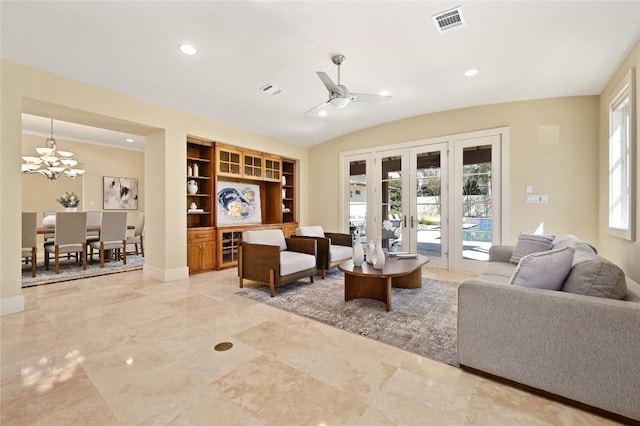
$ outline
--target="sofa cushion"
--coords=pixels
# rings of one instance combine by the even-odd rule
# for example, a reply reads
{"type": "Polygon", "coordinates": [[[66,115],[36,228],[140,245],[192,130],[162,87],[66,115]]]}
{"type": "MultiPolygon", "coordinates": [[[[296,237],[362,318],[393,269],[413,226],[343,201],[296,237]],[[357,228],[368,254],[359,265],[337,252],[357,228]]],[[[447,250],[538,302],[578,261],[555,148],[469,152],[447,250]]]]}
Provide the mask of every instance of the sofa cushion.
{"type": "Polygon", "coordinates": [[[502,262],[489,262],[485,268],[482,273],[478,278],[481,280],[497,283],[504,284],[508,284],[516,268],[516,265],[510,263],[502,262]]]}
{"type": "Polygon", "coordinates": [[[324,238],[325,236],[322,226],[306,226],[304,227],[300,227],[296,229],[296,236],[316,237],[320,237],[324,238]]]}
{"type": "Polygon", "coordinates": [[[592,259],[586,260],[574,265],[565,281],[562,291],[591,296],[615,299],[623,299],[627,292],[627,287],[624,273],[618,266],[599,256],[594,256],[592,259]]]}
{"type": "Polygon", "coordinates": [[[523,257],[519,263],[510,280],[510,284],[526,287],[553,290],[560,290],[563,286],[565,280],[570,272],[573,260],[574,250],[571,246],[565,248],[536,253],[531,254],[523,257]]]}
{"type": "Polygon", "coordinates": [[[520,233],[509,262],[514,264],[518,264],[522,257],[534,253],[550,250],[553,246],[555,235],[540,235],[536,234],[520,233]]]}
{"type": "Polygon", "coordinates": [[[283,276],[298,272],[315,267],[316,263],[315,255],[291,251],[282,251],[280,254],[280,275],[283,276]]]}
{"type": "Polygon", "coordinates": [[[568,234],[556,239],[552,248],[557,249],[567,247],[573,247],[575,250],[574,256],[573,265],[591,259],[596,256],[597,250],[591,245],[578,239],[575,235],[569,234],[568,234]]]}
{"type": "Polygon", "coordinates": [[[272,245],[279,246],[281,250],[286,250],[287,246],[285,238],[282,230],[278,229],[273,229],[271,230],[267,230],[245,231],[243,234],[243,241],[248,243],[255,244],[272,245]]]}

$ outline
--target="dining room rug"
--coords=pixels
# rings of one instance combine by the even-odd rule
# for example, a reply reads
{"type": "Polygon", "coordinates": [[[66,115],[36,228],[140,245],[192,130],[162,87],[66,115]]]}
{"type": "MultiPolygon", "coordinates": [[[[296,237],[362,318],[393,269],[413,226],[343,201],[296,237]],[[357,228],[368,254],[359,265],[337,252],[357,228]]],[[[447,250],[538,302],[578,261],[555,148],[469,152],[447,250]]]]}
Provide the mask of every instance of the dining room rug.
{"type": "Polygon", "coordinates": [[[422,278],[422,287],[417,289],[406,289],[392,288],[392,310],[387,313],[384,302],[368,299],[355,299],[344,302],[344,274],[336,269],[328,271],[325,280],[316,277],[314,284],[309,283],[308,279],[300,280],[277,288],[275,297],[270,297],[268,285],[247,287],[236,293],[244,297],[354,333],[382,342],[419,355],[459,367],[456,350],[457,306],[457,290],[458,284],[426,278],[422,278]]]}
{"type": "Polygon", "coordinates": [[[22,288],[30,287],[80,279],[103,275],[139,270],[143,268],[144,264],[144,257],[141,255],[128,255],[126,265],[121,261],[113,261],[105,262],[104,268],[100,268],[99,262],[96,258],[93,263],[87,263],[87,270],[82,270],[82,264],[76,262],[74,258],[61,260],[60,274],[56,274],[53,260],[51,261],[49,270],[45,269],[43,260],[38,261],[37,268],[36,277],[31,277],[31,265],[22,265],[22,288]]]}

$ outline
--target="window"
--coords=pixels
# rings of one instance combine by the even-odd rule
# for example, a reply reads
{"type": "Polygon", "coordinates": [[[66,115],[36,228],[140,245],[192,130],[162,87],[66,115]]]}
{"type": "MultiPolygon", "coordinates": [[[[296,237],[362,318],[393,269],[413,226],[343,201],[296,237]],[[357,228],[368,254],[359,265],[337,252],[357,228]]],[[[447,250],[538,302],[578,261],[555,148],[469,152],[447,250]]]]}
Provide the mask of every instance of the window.
{"type": "Polygon", "coordinates": [[[614,236],[634,241],[635,234],[634,230],[635,208],[634,192],[635,164],[634,160],[635,146],[635,120],[634,95],[635,91],[634,78],[635,69],[631,69],[625,76],[614,93],[614,97],[609,107],[609,160],[608,164],[609,188],[609,233],[614,236]]]}

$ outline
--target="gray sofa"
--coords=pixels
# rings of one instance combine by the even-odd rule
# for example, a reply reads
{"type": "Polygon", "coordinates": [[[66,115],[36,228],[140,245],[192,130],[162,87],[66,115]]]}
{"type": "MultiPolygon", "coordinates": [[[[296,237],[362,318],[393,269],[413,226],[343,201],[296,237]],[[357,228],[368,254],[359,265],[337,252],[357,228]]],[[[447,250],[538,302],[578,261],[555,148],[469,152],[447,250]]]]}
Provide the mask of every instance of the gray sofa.
{"type": "Polygon", "coordinates": [[[489,262],[483,273],[476,279],[466,280],[460,284],[458,292],[458,358],[462,368],[504,379],[581,406],[640,421],[640,285],[625,279],[621,270],[597,254],[592,247],[572,236],[565,236],[555,241],[557,246],[572,247],[575,251],[569,274],[560,291],[509,285],[510,278],[518,265],[509,262],[515,246],[495,246],[491,248],[489,262]],[[622,299],[609,298],[597,287],[608,278],[619,281],[612,284],[618,290],[608,294],[622,299]],[[600,292],[599,296],[570,293],[587,282],[587,293],[600,292]]]}

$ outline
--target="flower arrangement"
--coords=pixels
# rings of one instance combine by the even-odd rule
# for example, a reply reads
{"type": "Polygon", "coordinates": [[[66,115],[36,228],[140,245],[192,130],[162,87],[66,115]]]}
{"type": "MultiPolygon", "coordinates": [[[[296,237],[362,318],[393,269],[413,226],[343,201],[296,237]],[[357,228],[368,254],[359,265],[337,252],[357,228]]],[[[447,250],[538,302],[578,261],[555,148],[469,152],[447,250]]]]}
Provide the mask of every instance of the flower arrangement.
{"type": "Polygon", "coordinates": [[[57,198],[56,201],[66,208],[76,208],[78,207],[80,202],[80,198],[73,192],[69,193],[65,191],[65,195],[57,198]]]}

